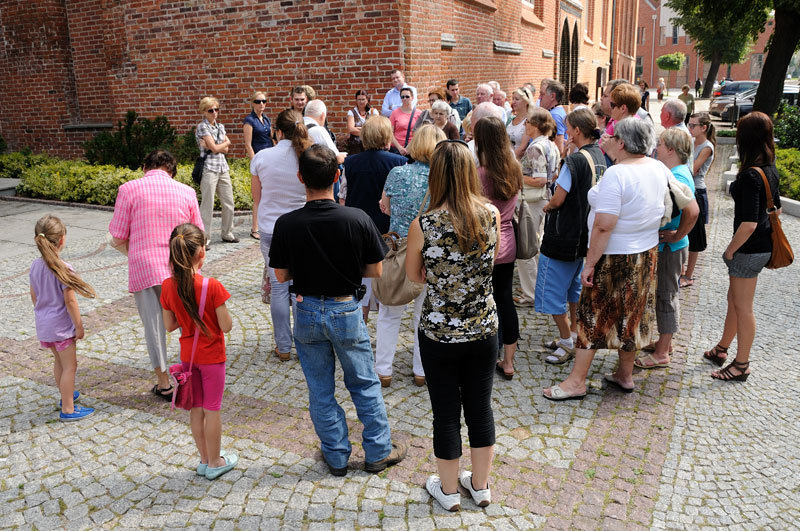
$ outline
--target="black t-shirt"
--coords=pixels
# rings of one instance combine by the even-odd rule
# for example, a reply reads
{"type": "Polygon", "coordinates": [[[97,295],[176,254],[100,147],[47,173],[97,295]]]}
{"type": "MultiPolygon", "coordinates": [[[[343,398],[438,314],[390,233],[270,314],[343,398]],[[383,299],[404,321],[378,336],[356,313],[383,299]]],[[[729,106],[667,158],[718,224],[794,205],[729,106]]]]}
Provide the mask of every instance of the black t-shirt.
{"type": "Polygon", "coordinates": [[[295,293],[311,296],[341,296],[354,294],[360,285],[365,266],[382,261],[388,249],[380,234],[369,216],[359,209],[342,206],[331,200],[315,200],[307,203],[304,207],[280,216],[275,224],[269,255],[269,266],[273,268],[288,269],[293,279],[295,293]]]}
{"type": "MultiPolygon", "coordinates": [[[[740,172],[735,181],[731,184],[730,193],[735,202],[734,215],[734,233],[742,222],[757,222],[756,229],[746,242],[736,251],[745,254],[766,253],[772,251],[771,230],[767,208],[766,192],[761,175],[755,169],[749,168],[740,172]]],[[[775,207],[780,208],[779,181],[777,170],[774,165],[761,167],[768,180],[772,194],[775,207]]]]}

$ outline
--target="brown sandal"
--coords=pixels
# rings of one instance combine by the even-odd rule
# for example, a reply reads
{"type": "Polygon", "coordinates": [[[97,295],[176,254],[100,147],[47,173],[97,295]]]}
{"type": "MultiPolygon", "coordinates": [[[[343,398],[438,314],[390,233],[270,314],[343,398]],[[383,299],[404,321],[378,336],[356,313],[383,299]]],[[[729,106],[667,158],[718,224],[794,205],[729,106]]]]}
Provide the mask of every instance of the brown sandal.
{"type": "Polygon", "coordinates": [[[711,374],[712,378],[718,379],[724,381],[738,381],[745,382],[751,373],[744,372],[749,369],[749,362],[739,362],[735,360],[715,374],[711,374]],[[731,371],[733,366],[741,373],[735,376],[731,371]]]}
{"type": "Polygon", "coordinates": [[[718,344],[709,351],[704,352],[703,357],[716,365],[721,367],[723,365],[727,358],[728,347],[724,347],[718,344]]]}

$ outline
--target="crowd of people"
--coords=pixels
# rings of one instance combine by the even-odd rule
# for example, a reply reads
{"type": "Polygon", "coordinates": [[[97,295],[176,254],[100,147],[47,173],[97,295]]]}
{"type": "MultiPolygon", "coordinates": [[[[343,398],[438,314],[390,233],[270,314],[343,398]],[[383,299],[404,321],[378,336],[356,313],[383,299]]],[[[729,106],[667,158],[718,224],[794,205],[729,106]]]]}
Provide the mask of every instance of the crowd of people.
{"type": "MultiPolygon", "coordinates": [[[[309,389],[309,409],[326,465],[334,476],[346,475],[351,450],[344,411],[334,398],[336,358],[362,424],[366,471],[378,472],[403,460],[408,447],[393,441],[380,387],[391,386],[401,318],[410,304],[413,316],[413,384],[427,387],[432,409],[433,447],[438,470],[424,486],[447,511],[460,508],[459,484],[482,508],[491,502],[489,479],[496,441],[491,399],[495,375],[511,381],[520,330],[517,308],[528,306],[552,317],[559,335],[540,339],[550,351],[543,361],[554,365],[574,361],[568,378],[541,391],[551,401],[585,398],[592,361],[597,349],[616,349],[620,357],[616,371],[603,377],[609,386],[627,394],[634,390],[633,370],[668,367],[680,321],[679,289],[693,285],[698,254],[705,250],[709,210],[705,179],[715,154],[715,130],[706,113],[689,114],[682,100],[666,100],[659,119],[665,130],[658,136],[640,88],[623,80],[611,80],[591,108],[586,84],[569,88],[549,78],[537,87],[530,82],[511,91],[511,101],[495,81],[477,85],[475,104],[461,94],[457,79],[427,91],[429,109],[417,108],[417,92],[396,69],[379,111],[368,93],[360,89],[347,116],[346,153],[327,127],[327,108],[310,86],[292,89],[290,106],[272,121],[265,115],[266,94],[256,90],[243,129],[252,178],[253,212],[251,236],[259,240],[265,263],[262,296],[270,305],[275,357],[287,362],[294,347],[309,389]],[[403,243],[405,278],[424,287],[404,304],[381,304],[372,287],[383,276],[387,232],[403,243]],[[472,470],[459,473],[461,412],[468,427],[472,470]],[[523,242],[514,226],[523,209],[532,230],[523,242]],[[375,355],[365,323],[373,310],[377,310],[375,355]],[[521,291],[513,293],[515,268],[521,291]]],[[[212,480],[235,466],[239,457],[220,448],[220,412],[225,380],[225,333],[233,327],[224,286],[200,273],[208,249],[215,193],[222,203],[222,242],[235,242],[231,182],[225,155],[230,147],[216,98],[204,97],[198,107],[204,118],[195,131],[204,160],[200,205],[192,188],[174,181],[176,159],[163,150],[149,154],[142,178],[121,185],[109,230],[111,245],[128,254],[129,282],[142,322],[156,380],[152,394],[171,401],[176,391],[168,373],[165,333],[180,328],[180,368],[195,373],[190,422],[200,457],[196,472],[212,480]]],[[[739,339],[735,360],[710,376],[724,381],[747,380],[755,325],[753,302],[757,276],[770,257],[771,241],[761,169],[780,209],[770,118],[756,111],[741,119],[736,137],[743,168],[731,190],[735,204],[734,235],[723,256],[729,272],[728,312],[719,343],[703,355],[721,368],[734,338],[739,339]]],[[[38,339],[53,352],[63,420],[80,420],[94,411],[75,405],[75,342],[84,335],[75,295],[94,296],[94,290],[57,256],[65,244],[66,226],[49,215],[34,228],[42,257],[30,269],[38,339]]]]}

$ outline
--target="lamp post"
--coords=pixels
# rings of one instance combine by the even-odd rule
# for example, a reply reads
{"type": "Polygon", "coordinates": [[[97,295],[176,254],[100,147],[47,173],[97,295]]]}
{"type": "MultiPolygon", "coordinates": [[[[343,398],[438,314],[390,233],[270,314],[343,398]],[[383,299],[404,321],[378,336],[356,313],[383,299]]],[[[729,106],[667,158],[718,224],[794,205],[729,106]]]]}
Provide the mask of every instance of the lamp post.
{"type": "Polygon", "coordinates": [[[653,25],[652,36],[651,65],[651,74],[650,79],[651,83],[655,82],[654,62],[655,56],[655,42],[656,36],[655,32],[657,16],[658,15],[654,14],[652,16],[653,25]]]}

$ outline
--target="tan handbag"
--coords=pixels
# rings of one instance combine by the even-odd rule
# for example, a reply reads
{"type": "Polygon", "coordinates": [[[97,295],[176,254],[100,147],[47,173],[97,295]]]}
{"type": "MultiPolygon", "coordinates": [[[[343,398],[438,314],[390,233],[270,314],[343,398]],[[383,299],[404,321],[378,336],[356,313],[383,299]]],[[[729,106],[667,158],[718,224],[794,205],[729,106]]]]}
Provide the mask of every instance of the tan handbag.
{"type": "Polygon", "coordinates": [[[770,269],[776,269],[788,266],[793,262],[793,251],[782,229],[782,226],[773,199],[770,186],[767,178],[763,170],[759,167],[753,167],[761,176],[764,184],[767,201],[767,211],[769,216],[771,228],[772,250],[771,258],[766,267],[770,269]]]}
{"type": "MultiPolygon", "coordinates": [[[[424,283],[411,282],[406,276],[405,263],[407,248],[407,238],[401,238],[397,232],[390,232],[382,235],[390,249],[383,260],[382,273],[380,278],[373,279],[372,286],[373,293],[379,302],[388,306],[399,306],[407,304],[420,295],[424,287],[424,283]]],[[[427,190],[417,215],[420,215],[429,197],[429,192],[427,190]]]]}

